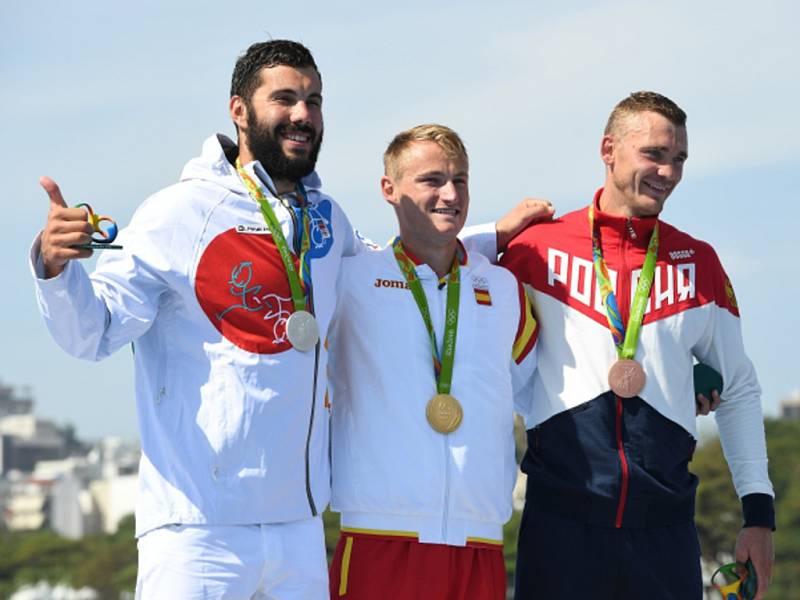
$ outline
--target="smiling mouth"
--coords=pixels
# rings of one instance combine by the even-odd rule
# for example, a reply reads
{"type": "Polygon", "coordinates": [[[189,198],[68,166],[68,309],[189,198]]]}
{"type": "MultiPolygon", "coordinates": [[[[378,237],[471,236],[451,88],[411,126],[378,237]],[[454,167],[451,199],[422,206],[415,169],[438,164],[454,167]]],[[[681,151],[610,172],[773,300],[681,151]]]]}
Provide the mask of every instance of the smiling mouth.
{"type": "Polygon", "coordinates": [[[430,212],[437,214],[452,216],[457,216],[461,213],[460,209],[454,208],[433,208],[430,212]]]}
{"type": "Polygon", "coordinates": [[[298,132],[283,132],[282,135],[283,138],[293,142],[300,143],[310,143],[311,139],[311,135],[306,133],[298,132]]]}
{"type": "Polygon", "coordinates": [[[281,138],[292,143],[296,144],[311,145],[316,137],[316,132],[314,128],[308,125],[284,125],[278,128],[277,133],[281,138]]]}
{"type": "Polygon", "coordinates": [[[650,182],[646,181],[642,181],[642,184],[647,188],[660,194],[667,194],[670,188],[667,186],[663,186],[650,182]]]}

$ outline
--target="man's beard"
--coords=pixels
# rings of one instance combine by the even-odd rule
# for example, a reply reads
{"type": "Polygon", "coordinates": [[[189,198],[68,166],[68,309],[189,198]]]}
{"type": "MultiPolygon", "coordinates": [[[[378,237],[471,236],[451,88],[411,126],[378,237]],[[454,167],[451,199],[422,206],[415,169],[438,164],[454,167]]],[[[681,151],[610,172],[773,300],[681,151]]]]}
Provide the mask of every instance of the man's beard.
{"type": "Polygon", "coordinates": [[[314,170],[316,162],[322,141],[322,131],[317,135],[317,131],[309,125],[302,125],[294,126],[293,130],[308,134],[312,140],[316,139],[307,157],[293,158],[286,155],[281,146],[281,134],[290,127],[286,124],[280,125],[273,131],[258,122],[254,111],[250,109],[247,116],[248,128],[248,141],[249,149],[254,158],[260,162],[273,180],[285,180],[293,182],[297,182],[314,170]]]}

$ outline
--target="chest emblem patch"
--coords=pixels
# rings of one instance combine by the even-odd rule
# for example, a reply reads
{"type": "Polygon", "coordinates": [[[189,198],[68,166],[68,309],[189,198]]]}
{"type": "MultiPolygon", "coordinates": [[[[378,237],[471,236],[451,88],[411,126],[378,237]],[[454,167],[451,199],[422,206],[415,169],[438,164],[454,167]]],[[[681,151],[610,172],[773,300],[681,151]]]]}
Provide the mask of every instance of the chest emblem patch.
{"type": "Polygon", "coordinates": [[[291,293],[283,264],[271,236],[266,235],[241,235],[233,228],[215,237],[205,250],[199,261],[195,281],[195,294],[206,316],[223,337],[244,350],[260,354],[274,354],[288,350],[292,347],[286,336],[286,321],[293,311],[291,293]]]}
{"type": "Polygon", "coordinates": [[[476,301],[480,305],[491,306],[492,302],[487,278],[482,277],[473,277],[472,279],[473,289],[476,301]]]}

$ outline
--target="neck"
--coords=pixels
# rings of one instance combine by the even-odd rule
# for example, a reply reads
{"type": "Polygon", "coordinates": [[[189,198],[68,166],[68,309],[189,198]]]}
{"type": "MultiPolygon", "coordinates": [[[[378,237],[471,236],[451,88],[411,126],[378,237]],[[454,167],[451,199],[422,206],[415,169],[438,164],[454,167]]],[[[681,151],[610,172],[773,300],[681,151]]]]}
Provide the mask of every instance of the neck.
{"type": "Polygon", "coordinates": [[[618,202],[615,196],[612,182],[606,181],[605,185],[598,201],[598,208],[604,213],[616,216],[629,218],[633,216],[629,208],[623,203],[618,202]]]}
{"type": "Polygon", "coordinates": [[[451,240],[441,245],[433,245],[429,243],[422,243],[411,236],[404,236],[401,230],[401,239],[404,247],[419,260],[426,264],[435,272],[438,277],[443,277],[449,273],[456,255],[457,243],[456,239],[451,240]]]}
{"type": "Polygon", "coordinates": [[[273,179],[273,183],[275,187],[275,190],[278,195],[281,195],[295,191],[297,187],[297,183],[287,180],[279,180],[273,179]]]}

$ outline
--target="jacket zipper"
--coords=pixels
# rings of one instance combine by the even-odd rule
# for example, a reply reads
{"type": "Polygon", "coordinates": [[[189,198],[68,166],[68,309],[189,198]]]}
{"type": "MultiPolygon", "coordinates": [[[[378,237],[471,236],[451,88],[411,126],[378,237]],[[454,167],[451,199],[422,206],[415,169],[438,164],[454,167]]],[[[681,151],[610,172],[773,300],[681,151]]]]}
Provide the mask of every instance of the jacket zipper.
{"type": "MultiPolygon", "coordinates": [[[[442,434],[444,454],[444,489],[442,519],[442,543],[447,543],[449,511],[449,449],[448,438],[449,434],[442,434]]],[[[447,286],[440,286],[438,281],[434,279],[434,290],[438,303],[438,314],[443,314],[446,320],[446,302],[447,286]],[[445,299],[445,310],[442,312],[442,300],[443,294],[445,299]]],[[[441,336],[437,336],[437,340],[443,338],[443,332],[441,336]]],[[[442,331],[445,331],[443,326],[442,331]]]]}
{"type": "Polygon", "coordinates": [[[318,340],[315,350],[315,358],[311,407],[308,432],[305,448],[305,454],[304,458],[305,464],[305,474],[306,492],[312,516],[317,516],[318,513],[313,496],[310,483],[310,463],[309,456],[311,439],[314,425],[315,415],[316,397],[318,378],[318,373],[320,346],[320,342],[318,340]]]}
{"type": "Polygon", "coordinates": [[[447,524],[449,516],[449,469],[448,436],[450,434],[444,434],[443,437],[444,448],[445,468],[444,480],[445,484],[444,489],[444,503],[443,510],[442,533],[442,543],[447,543],[447,535],[448,529],[447,524]]]}
{"type": "MultiPolygon", "coordinates": [[[[304,455],[305,483],[307,498],[312,516],[317,516],[318,513],[311,488],[310,461],[310,445],[314,427],[319,365],[320,343],[319,339],[315,347],[314,370],[312,381],[311,402],[308,429],[304,455]]],[[[299,258],[301,251],[301,241],[302,231],[295,211],[291,204],[284,202],[284,198],[279,198],[280,202],[288,212],[292,223],[293,235],[293,246],[295,254],[299,258]]],[[[307,307],[313,315],[313,286],[308,291],[307,307]]],[[[298,274],[302,277],[302,273],[298,274]]]]}
{"type": "Polygon", "coordinates": [[[622,399],[615,395],[615,424],[617,449],[622,471],[621,486],[615,521],[615,528],[621,528],[623,520],[627,497],[629,481],[629,465],[625,454],[622,436],[622,418],[623,412],[622,399]]]}
{"type": "MultiPolygon", "coordinates": [[[[629,466],[623,443],[622,429],[623,425],[623,400],[615,395],[615,431],[616,443],[621,469],[620,491],[615,520],[615,528],[622,528],[629,486],[629,466]]],[[[621,267],[618,278],[619,282],[618,290],[623,295],[619,302],[621,316],[627,320],[630,316],[630,308],[631,280],[627,263],[628,235],[633,239],[637,237],[630,218],[626,219],[626,226],[621,245],[621,267]]]]}

